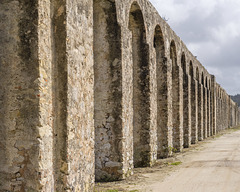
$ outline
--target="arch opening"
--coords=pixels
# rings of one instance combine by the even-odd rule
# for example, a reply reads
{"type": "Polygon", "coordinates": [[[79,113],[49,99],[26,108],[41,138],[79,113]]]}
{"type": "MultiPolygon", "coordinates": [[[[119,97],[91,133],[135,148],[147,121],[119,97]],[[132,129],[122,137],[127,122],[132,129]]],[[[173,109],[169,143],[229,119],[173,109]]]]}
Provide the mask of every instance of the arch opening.
{"type": "Polygon", "coordinates": [[[203,71],[201,77],[201,82],[204,87],[204,78],[203,71]]]}
{"type": "Polygon", "coordinates": [[[209,88],[208,83],[207,76],[205,79],[205,87],[208,88],[209,88]]]}
{"type": "Polygon", "coordinates": [[[202,83],[202,79],[203,77],[204,76],[200,75],[198,67],[197,66],[197,70],[196,74],[197,72],[198,86],[198,140],[201,141],[203,140],[203,88],[204,90],[202,83]]]}
{"type": "Polygon", "coordinates": [[[133,2],[131,6],[129,17],[129,29],[132,33],[132,48],[133,70],[133,150],[133,156],[134,166],[137,167],[149,166],[151,161],[150,146],[150,92],[150,88],[149,65],[149,47],[146,40],[146,31],[142,12],[137,2],[133,2]]]}
{"type": "Polygon", "coordinates": [[[203,114],[203,137],[204,139],[207,138],[207,95],[206,88],[207,90],[206,86],[203,71],[202,73],[202,79],[203,95],[203,106],[202,104],[203,108],[202,106],[203,114]]]}
{"type": "MultiPolygon", "coordinates": [[[[198,139],[197,140],[197,136],[198,138],[197,133],[198,135],[197,131],[198,121],[197,117],[198,110],[197,112],[198,107],[196,106],[198,106],[197,102],[198,98],[197,93],[198,93],[198,89],[197,88],[198,84],[197,80],[195,80],[193,65],[192,61],[190,61],[189,68],[189,72],[191,80],[190,79],[191,83],[191,144],[193,144],[197,143],[198,139]]],[[[198,69],[197,70],[198,72],[198,69]]]]}
{"type": "Polygon", "coordinates": [[[177,151],[181,151],[183,147],[183,131],[181,125],[180,118],[180,80],[179,67],[177,64],[177,55],[175,42],[172,39],[170,46],[170,56],[172,67],[172,102],[173,128],[173,133],[172,131],[173,137],[173,146],[177,151]]]}
{"type": "Polygon", "coordinates": [[[122,71],[121,66],[121,29],[117,21],[117,17],[115,1],[103,0],[93,0],[94,20],[94,80],[94,113],[95,135],[95,177],[96,181],[110,180],[117,180],[122,178],[121,172],[122,168],[121,164],[122,160],[122,151],[120,143],[122,136],[122,126],[121,113],[122,109],[121,102],[122,95],[121,90],[122,85],[121,82],[122,71]],[[111,166],[112,162],[119,166],[111,166]]]}
{"type": "Polygon", "coordinates": [[[192,62],[191,60],[190,62],[189,69],[189,73],[192,78],[194,77],[193,67],[192,62]]]}
{"type": "Polygon", "coordinates": [[[154,46],[156,54],[156,65],[157,75],[156,73],[157,79],[157,144],[158,148],[157,157],[160,158],[167,157],[168,155],[168,131],[167,127],[168,121],[167,122],[168,116],[167,118],[168,113],[166,112],[168,107],[168,103],[166,95],[167,95],[167,88],[166,84],[167,80],[167,65],[165,57],[165,53],[164,42],[162,31],[159,25],[158,24],[155,28],[154,39],[154,46]]]}
{"type": "Polygon", "coordinates": [[[206,100],[206,128],[207,134],[206,134],[208,138],[210,135],[210,98],[209,83],[207,76],[205,79],[205,84],[206,100]]]}
{"type": "Polygon", "coordinates": [[[182,78],[183,76],[183,140],[183,146],[186,148],[190,146],[191,144],[191,121],[190,108],[191,100],[190,83],[190,79],[186,71],[186,60],[185,55],[186,54],[182,53],[181,60],[181,65],[183,73],[182,78]]]}
{"type": "Polygon", "coordinates": [[[200,82],[200,78],[199,80],[200,77],[199,74],[199,70],[197,66],[196,71],[196,79],[199,83],[200,82]]]}

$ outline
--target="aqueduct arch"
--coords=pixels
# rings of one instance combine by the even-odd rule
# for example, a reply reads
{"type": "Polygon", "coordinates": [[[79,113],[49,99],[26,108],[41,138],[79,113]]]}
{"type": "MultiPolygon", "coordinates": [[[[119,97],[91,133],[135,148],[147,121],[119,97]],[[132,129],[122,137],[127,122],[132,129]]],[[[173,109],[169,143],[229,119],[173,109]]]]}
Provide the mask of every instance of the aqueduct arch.
{"type": "Polygon", "coordinates": [[[143,15],[141,10],[136,0],[131,6],[129,20],[129,28],[132,33],[132,48],[133,70],[133,138],[134,162],[134,166],[136,167],[149,165],[150,159],[150,146],[149,142],[150,134],[150,110],[150,96],[149,87],[150,89],[149,80],[149,47],[146,41],[146,32],[143,15]]]}
{"type": "Polygon", "coordinates": [[[172,89],[175,91],[172,91],[172,103],[173,127],[173,149],[174,147],[177,151],[181,151],[183,147],[183,142],[182,135],[183,137],[182,118],[182,114],[180,104],[181,100],[182,100],[180,92],[181,84],[180,73],[181,75],[179,64],[178,66],[176,47],[175,43],[172,39],[170,46],[170,56],[172,67],[172,89]]]}
{"type": "Polygon", "coordinates": [[[182,85],[183,93],[183,133],[184,137],[183,146],[185,147],[189,147],[191,144],[191,81],[190,77],[187,72],[187,66],[185,55],[185,54],[183,51],[181,58],[181,64],[183,75],[182,74],[183,81],[182,85]]]}
{"type": "Polygon", "coordinates": [[[195,74],[192,61],[190,59],[189,72],[189,73],[191,77],[191,112],[191,142],[192,144],[196,144],[198,141],[198,123],[199,125],[198,116],[198,94],[199,96],[198,89],[198,81],[196,79],[197,70],[195,74]]]}
{"type": "MultiPolygon", "coordinates": [[[[117,18],[116,6],[115,1],[101,0],[95,0],[93,5],[94,11],[93,15],[94,23],[94,43],[93,47],[94,49],[94,75],[95,79],[94,90],[94,104],[95,144],[95,166],[96,180],[101,180],[109,178],[109,180],[115,180],[122,177],[117,174],[112,174],[116,171],[108,164],[112,163],[119,164],[118,170],[122,169],[120,164],[122,158],[121,154],[122,149],[121,148],[122,126],[121,111],[122,107],[121,103],[122,95],[121,89],[122,89],[121,81],[122,75],[121,63],[122,59],[121,48],[121,29],[118,23],[117,18]]],[[[114,169],[116,169],[115,165],[114,169]]]]}
{"type": "Polygon", "coordinates": [[[161,28],[158,24],[155,28],[154,35],[154,42],[153,42],[156,54],[156,63],[157,91],[157,142],[158,148],[157,155],[159,158],[162,157],[167,156],[168,152],[168,151],[165,150],[168,149],[168,130],[167,126],[168,122],[168,114],[166,110],[168,108],[167,103],[168,105],[167,98],[167,92],[168,94],[167,86],[165,85],[167,81],[167,69],[165,53],[164,41],[162,32],[161,28]]]}
{"type": "Polygon", "coordinates": [[[202,111],[203,107],[203,87],[201,81],[202,83],[202,76],[201,76],[199,71],[197,67],[198,86],[198,141],[204,140],[203,139],[203,109],[202,111]]]}

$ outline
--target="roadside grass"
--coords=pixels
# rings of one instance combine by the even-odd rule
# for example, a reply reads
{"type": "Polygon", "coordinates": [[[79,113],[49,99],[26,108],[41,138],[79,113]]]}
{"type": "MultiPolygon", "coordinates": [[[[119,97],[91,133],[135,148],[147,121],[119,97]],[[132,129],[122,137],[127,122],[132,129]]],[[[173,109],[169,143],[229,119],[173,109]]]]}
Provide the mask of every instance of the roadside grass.
{"type": "MultiPolygon", "coordinates": [[[[100,191],[95,189],[94,192],[123,192],[121,189],[120,191],[117,189],[110,189],[102,190],[100,191]]],[[[124,192],[139,192],[139,190],[131,190],[130,191],[126,190],[128,191],[124,190],[124,192]]]]}
{"type": "Polygon", "coordinates": [[[240,130],[240,126],[235,126],[237,127],[230,128],[229,130],[234,132],[240,130]]]}
{"type": "Polygon", "coordinates": [[[182,162],[180,161],[176,161],[178,162],[174,162],[169,165],[173,165],[176,166],[182,164],[182,162]]]}
{"type": "Polygon", "coordinates": [[[228,133],[230,133],[235,132],[240,130],[240,126],[236,126],[236,127],[229,128],[221,131],[212,137],[215,138],[219,138],[224,135],[228,133]]]}

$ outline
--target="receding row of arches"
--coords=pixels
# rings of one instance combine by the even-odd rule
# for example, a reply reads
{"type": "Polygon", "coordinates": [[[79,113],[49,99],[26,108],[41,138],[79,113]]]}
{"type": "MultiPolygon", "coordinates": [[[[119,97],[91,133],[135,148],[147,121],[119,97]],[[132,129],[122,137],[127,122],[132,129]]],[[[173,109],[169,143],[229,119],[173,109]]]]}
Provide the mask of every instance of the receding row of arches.
{"type": "Polygon", "coordinates": [[[217,123],[219,126],[218,130],[217,128],[217,132],[218,132],[226,128],[227,127],[229,128],[235,126],[235,122],[238,121],[238,117],[239,118],[237,114],[238,112],[238,108],[237,104],[232,101],[230,96],[226,93],[226,91],[221,88],[220,85],[217,84],[215,89],[216,95],[216,115],[217,123]]]}
{"type": "Polygon", "coordinates": [[[179,39],[146,0],[108,0],[78,1],[55,0],[51,1],[20,1],[16,4],[11,1],[2,1],[0,8],[1,15],[0,24],[1,28],[0,41],[3,48],[0,52],[1,80],[1,111],[0,148],[0,191],[23,191],[27,190],[36,191],[94,191],[94,176],[98,182],[123,179],[132,174],[134,167],[151,166],[157,159],[168,157],[174,152],[179,151],[213,134],[218,130],[239,124],[240,114],[236,105],[226,93],[193,57],[179,39]]]}
{"type": "Polygon", "coordinates": [[[156,68],[156,106],[156,129],[152,129],[151,120],[151,103],[150,50],[151,48],[147,42],[146,29],[143,14],[140,7],[136,1],[132,3],[129,14],[128,28],[130,35],[129,41],[131,45],[129,51],[131,55],[132,68],[128,70],[132,71],[132,90],[132,105],[127,106],[133,110],[132,117],[132,122],[129,122],[129,127],[123,127],[122,111],[123,89],[122,83],[123,79],[122,58],[123,53],[122,48],[122,31],[117,19],[116,5],[114,0],[94,0],[94,75],[95,79],[94,92],[94,99],[95,147],[95,166],[96,180],[113,180],[122,179],[127,166],[141,167],[146,166],[150,166],[153,159],[153,148],[155,148],[151,135],[155,130],[156,134],[157,158],[163,158],[171,155],[172,151],[181,151],[183,147],[188,147],[214,134],[215,119],[214,102],[214,85],[211,78],[205,76],[203,70],[201,73],[198,67],[194,67],[193,61],[190,61],[188,66],[185,52],[182,53],[180,61],[178,61],[177,47],[173,39],[168,50],[166,48],[164,38],[160,25],[156,26],[154,32],[153,45],[156,68]],[[127,142],[131,143],[131,149],[126,149],[122,146],[127,142]],[[124,135],[126,130],[123,129],[130,129],[130,135],[124,135]],[[128,154],[128,161],[133,163],[126,163],[126,154],[128,154]],[[131,137],[133,141],[128,141],[127,137],[131,137]]]}

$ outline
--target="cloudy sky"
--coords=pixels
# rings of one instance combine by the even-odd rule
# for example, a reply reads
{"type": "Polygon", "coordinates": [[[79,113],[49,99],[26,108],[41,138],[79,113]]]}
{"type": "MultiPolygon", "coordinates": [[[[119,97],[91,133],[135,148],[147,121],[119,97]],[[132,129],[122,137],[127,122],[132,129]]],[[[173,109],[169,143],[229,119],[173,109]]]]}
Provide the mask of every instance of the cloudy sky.
{"type": "Polygon", "coordinates": [[[184,41],[188,48],[198,59],[210,73],[215,75],[218,83],[230,94],[234,95],[235,94],[240,93],[240,0],[149,0],[156,8],[161,16],[166,18],[168,23],[180,38],[184,41]]]}

